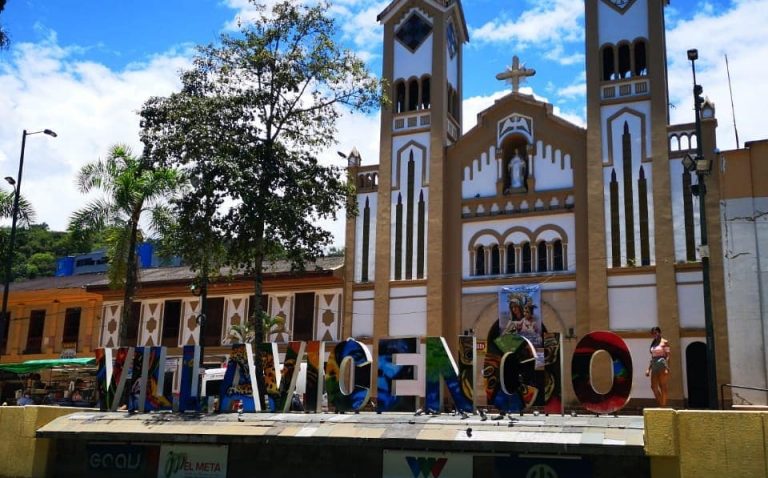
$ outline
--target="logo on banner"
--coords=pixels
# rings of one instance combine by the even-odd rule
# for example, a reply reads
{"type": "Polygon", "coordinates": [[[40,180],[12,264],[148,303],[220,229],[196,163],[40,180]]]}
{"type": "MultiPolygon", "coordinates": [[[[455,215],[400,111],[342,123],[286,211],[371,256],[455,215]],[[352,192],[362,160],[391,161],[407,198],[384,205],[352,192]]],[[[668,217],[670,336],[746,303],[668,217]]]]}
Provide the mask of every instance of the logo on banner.
{"type": "Polygon", "coordinates": [[[443,470],[447,462],[447,458],[421,457],[405,456],[406,460],[413,476],[413,478],[438,478],[443,470]]]}
{"type": "Polygon", "coordinates": [[[558,478],[557,472],[551,467],[545,464],[536,464],[531,467],[526,474],[526,478],[558,478]]]}
{"type": "Polygon", "coordinates": [[[224,445],[162,445],[158,470],[158,478],[225,478],[227,474],[227,467],[228,447],[224,445]]]}

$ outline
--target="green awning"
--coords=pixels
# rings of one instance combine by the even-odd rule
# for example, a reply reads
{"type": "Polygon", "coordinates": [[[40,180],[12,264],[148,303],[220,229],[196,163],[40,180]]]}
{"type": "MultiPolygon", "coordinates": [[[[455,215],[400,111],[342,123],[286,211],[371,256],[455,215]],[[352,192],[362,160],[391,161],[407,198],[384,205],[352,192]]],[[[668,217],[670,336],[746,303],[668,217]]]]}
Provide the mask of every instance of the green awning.
{"type": "Polygon", "coordinates": [[[95,365],[95,358],[89,357],[81,358],[53,359],[30,360],[20,363],[14,363],[0,364],[0,370],[20,374],[35,372],[43,369],[47,369],[56,367],[73,366],[80,366],[95,365]]]}

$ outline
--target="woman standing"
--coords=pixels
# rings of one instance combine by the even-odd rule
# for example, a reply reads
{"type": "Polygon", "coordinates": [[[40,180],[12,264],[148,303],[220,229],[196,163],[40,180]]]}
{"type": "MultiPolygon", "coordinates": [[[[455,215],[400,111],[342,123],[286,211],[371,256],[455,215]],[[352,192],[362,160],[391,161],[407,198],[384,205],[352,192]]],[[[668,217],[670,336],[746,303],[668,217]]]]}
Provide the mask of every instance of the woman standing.
{"type": "Polygon", "coordinates": [[[645,375],[651,377],[651,387],[659,407],[665,407],[667,402],[669,371],[670,345],[668,341],[662,337],[660,327],[654,327],[651,332],[654,338],[649,349],[651,357],[649,365],[645,375]]]}

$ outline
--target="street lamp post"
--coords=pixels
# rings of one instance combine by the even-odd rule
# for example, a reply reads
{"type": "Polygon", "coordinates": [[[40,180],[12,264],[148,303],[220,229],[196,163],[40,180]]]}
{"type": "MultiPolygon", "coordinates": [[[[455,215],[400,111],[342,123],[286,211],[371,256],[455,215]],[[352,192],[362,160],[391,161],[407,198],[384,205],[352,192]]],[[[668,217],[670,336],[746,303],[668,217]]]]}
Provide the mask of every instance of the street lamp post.
{"type": "Polygon", "coordinates": [[[691,63],[693,78],[693,89],[695,116],[695,129],[697,141],[695,159],[688,155],[683,159],[683,165],[689,171],[697,173],[697,184],[692,192],[699,197],[701,246],[699,250],[702,264],[705,328],[707,356],[707,387],[708,405],[710,409],[718,409],[715,337],[712,310],[708,238],[706,214],[706,191],[705,178],[711,171],[711,160],[704,158],[702,150],[701,107],[704,102],[702,95],[704,89],[696,81],[696,75],[695,62],[698,58],[698,52],[695,48],[687,51],[687,57],[691,63]]]}
{"type": "Polygon", "coordinates": [[[6,247],[4,287],[2,303],[2,311],[0,314],[0,344],[3,344],[6,338],[5,333],[7,314],[7,308],[13,258],[15,237],[19,204],[24,158],[26,139],[27,136],[42,133],[56,138],[57,134],[53,131],[49,129],[39,130],[40,131],[29,132],[23,130],[18,174],[16,180],[9,176],[4,179],[14,188],[14,197],[12,209],[12,221],[10,234],[8,243],[6,247]]]}

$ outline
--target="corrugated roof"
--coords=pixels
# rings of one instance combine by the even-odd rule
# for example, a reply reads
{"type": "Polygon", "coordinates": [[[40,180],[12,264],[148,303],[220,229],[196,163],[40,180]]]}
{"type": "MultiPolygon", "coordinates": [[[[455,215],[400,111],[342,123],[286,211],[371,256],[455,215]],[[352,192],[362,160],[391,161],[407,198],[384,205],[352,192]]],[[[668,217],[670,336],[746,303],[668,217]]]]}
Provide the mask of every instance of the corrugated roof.
{"type": "MultiPolygon", "coordinates": [[[[31,291],[53,289],[99,288],[108,286],[108,279],[106,273],[96,273],[61,277],[42,277],[25,281],[12,283],[10,289],[13,292],[31,291]]],[[[188,267],[167,267],[140,269],[139,278],[141,284],[160,282],[189,281],[195,277],[195,273],[188,267]]],[[[340,256],[320,258],[313,262],[305,264],[305,273],[332,272],[344,266],[344,258],[340,256]]],[[[291,262],[282,260],[280,261],[264,262],[264,274],[268,276],[273,275],[286,275],[292,273],[291,262]]],[[[220,275],[225,276],[230,275],[230,268],[221,269],[220,275]]],[[[232,274],[237,277],[244,277],[242,270],[232,274]]]]}
{"type": "MultiPolygon", "coordinates": [[[[167,267],[147,269],[141,269],[139,273],[139,280],[141,284],[168,282],[187,282],[195,278],[196,274],[188,267],[167,267]]],[[[344,258],[339,256],[318,258],[316,261],[305,263],[304,273],[332,272],[343,267],[344,258]]],[[[293,273],[290,261],[281,260],[281,261],[264,262],[263,272],[266,276],[275,275],[287,275],[293,273]]],[[[229,268],[223,268],[220,272],[221,276],[245,277],[244,271],[233,271],[229,268]]],[[[104,275],[101,280],[90,283],[88,287],[100,288],[108,285],[108,278],[104,275]]]]}
{"type": "Polygon", "coordinates": [[[52,289],[72,289],[83,288],[93,283],[103,280],[107,276],[103,273],[88,274],[58,277],[41,277],[29,280],[11,283],[10,288],[11,292],[19,292],[52,289]]]}

